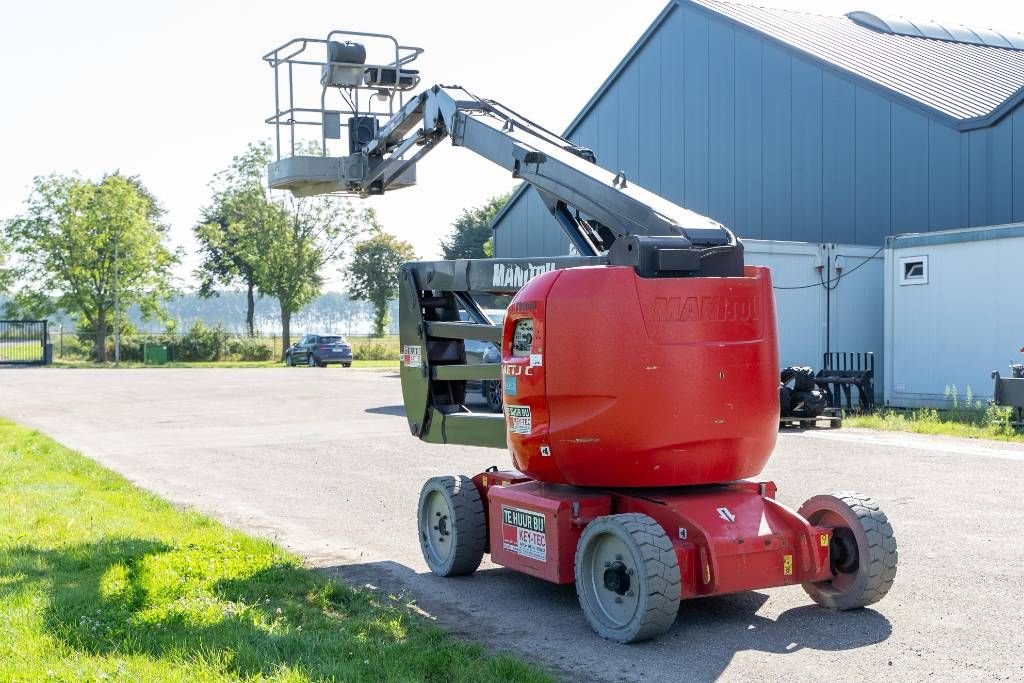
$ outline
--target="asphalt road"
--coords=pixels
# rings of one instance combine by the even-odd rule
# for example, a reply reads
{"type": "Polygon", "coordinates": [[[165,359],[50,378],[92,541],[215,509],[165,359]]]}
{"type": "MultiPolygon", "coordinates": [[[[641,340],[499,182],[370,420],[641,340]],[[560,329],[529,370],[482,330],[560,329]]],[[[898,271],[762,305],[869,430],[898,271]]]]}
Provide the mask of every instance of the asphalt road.
{"type": "Polygon", "coordinates": [[[875,609],[835,614],[816,608],[798,587],[684,602],[672,632],[658,641],[629,646],[614,645],[593,635],[580,613],[573,587],[554,586],[486,563],[473,577],[440,580],[426,571],[415,536],[415,506],[422,481],[439,473],[474,473],[492,464],[509,465],[504,451],[423,445],[408,435],[394,372],[299,369],[94,370],[25,369],[0,371],[0,415],[39,429],[172,501],[208,512],[232,526],[272,538],[308,559],[309,563],[357,583],[411,594],[428,614],[448,629],[547,666],[565,677],[583,680],[825,679],[860,681],[881,678],[1024,679],[1024,494],[1024,446],[851,430],[783,434],[765,475],[778,481],[780,501],[796,506],[813,494],[851,488],[872,494],[882,504],[896,530],[901,558],[895,588],[875,609]]]}

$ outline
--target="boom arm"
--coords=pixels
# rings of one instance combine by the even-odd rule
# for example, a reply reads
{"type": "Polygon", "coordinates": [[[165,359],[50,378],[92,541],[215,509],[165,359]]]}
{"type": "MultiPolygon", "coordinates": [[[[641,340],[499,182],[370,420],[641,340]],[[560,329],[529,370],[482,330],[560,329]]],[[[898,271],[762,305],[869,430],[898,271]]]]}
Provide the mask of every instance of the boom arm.
{"type": "MultiPolygon", "coordinates": [[[[646,276],[713,275],[738,275],[742,273],[742,248],[729,229],[633,184],[622,172],[615,174],[597,166],[593,152],[561,138],[494,101],[480,99],[461,87],[433,86],[409,101],[364,145],[340,165],[337,189],[367,197],[401,185],[408,171],[445,138],[492,161],[535,187],[549,210],[554,214],[578,253],[589,257],[608,252],[611,262],[633,265],[646,276]]],[[[271,185],[284,186],[293,166],[306,158],[281,159],[270,167],[271,185]]]]}

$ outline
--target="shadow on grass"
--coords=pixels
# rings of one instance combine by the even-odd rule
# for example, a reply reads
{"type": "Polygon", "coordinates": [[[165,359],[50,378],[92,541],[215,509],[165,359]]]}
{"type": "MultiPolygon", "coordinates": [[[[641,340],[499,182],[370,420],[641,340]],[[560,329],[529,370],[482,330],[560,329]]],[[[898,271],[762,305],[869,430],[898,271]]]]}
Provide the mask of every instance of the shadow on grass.
{"type": "Polygon", "coordinates": [[[446,680],[453,669],[479,673],[481,649],[461,644],[450,645],[440,633],[414,624],[407,608],[387,598],[348,588],[295,564],[273,564],[235,578],[208,578],[232,573],[217,569],[209,547],[185,546],[178,548],[147,539],[127,538],[46,550],[21,545],[0,554],[0,598],[23,590],[45,597],[44,629],[77,650],[91,655],[144,656],[209,673],[217,671],[246,678],[268,676],[287,670],[314,678],[335,677],[345,680],[390,677],[446,680]]]}

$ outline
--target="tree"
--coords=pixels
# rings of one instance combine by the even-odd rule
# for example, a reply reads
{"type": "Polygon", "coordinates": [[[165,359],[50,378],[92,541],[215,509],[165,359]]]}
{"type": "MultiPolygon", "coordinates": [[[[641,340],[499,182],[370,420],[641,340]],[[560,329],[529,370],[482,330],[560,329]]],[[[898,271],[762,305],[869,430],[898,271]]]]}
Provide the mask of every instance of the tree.
{"type": "Polygon", "coordinates": [[[460,259],[483,258],[488,255],[485,250],[485,244],[492,236],[490,224],[494,217],[510,198],[510,193],[490,198],[484,205],[464,210],[452,227],[447,239],[443,239],[440,244],[445,259],[460,259]]]}
{"type": "Polygon", "coordinates": [[[284,350],[290,345],[290,330],[291,316],[321,293],[324,281],[322,269],[343,256],[345,247],[364,233],[368,226],[375,225],[376,219],[372,209],[356,210],[350,203],[330,197],[276,199],[267,206],[267,215],[262,219],[263,227],[256,244],[257,251],[253,258],[255,282],[261,292],[275,298],[279,302],[284,350]]]}
{"type": "Polygon", "coordinates": [[[374,307],[374,336],[383,336],[388,322],[388,303],[398,295],[398,273],[401,265],[416,258],[412,245],[399,239],[377,227],[368,239],[360,242],[355,246],[352,259],[346,270],[347,277],[350,287],[350,295],[353,299],[370,301],[374,307]]]}
{"type": "MultiPolygon", "coordinates": [[[[199,292],[213,293],[215,286],[242,282],[250,294],[247,318],[251,328],[254,291],[275,298],[279,305],[284,349],[290,345],[291,316],[319,295],[323,286],[322,268],[343,256],[345,247],[376,221],[371,209],[356,210],[349,202],[329,196],[296,198],[287,193],[271,191],[264,183],[265,169],[271,158],[269,143],[254,143],[214,179],[214,197],[195,233],[203,246],[204,260],[197,273],[202,284],[199,292]]],[[[318,148],[310,147],[299,150],[301,154],[319,154],[318,148]]]]}
{"type": "Polygon", "coordinates": [[[116,300],[120,309],[137,305],[146,318],[162,316],[161,304],[173,293],[171,269],[180,259],[180,250],[173,251],[165,245],[169,228],[160,221],[164,210],[139,179],[114,172],[95,182],[72,176],[53,175],[35,178],[23,215],[5,223],[4,228],[16,258],[12,267],[17,288],[13,304],[40,313],[65,312],[76,317],[94,331],[96,360],[106,361],[106,341],[116,300]]]}
{"type": "Polygon", "coordinates": [[[243,286],[247,293],[246,327],[251,337],[254,333],[255,297],[259,237],[268,227],[266,223],[277,215],[268,191],[262,182],[266,167],[270,159],[270,148],[268,143],[249,144],[245,153],[233,159],[231,166],[215,175],[213,182],[214,193],[210,204],[202,210],[200,221],[193,229],[203,260],[194,273],[200,283],[198,294],[204,298],[219,296],[218,287],[243,286]]]}

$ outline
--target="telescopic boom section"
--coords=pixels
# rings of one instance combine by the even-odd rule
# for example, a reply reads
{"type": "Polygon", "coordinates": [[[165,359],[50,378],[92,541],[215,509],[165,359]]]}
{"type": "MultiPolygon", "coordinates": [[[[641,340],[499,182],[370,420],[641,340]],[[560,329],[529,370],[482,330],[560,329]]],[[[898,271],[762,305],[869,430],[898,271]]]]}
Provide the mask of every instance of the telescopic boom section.
{"type": "Polygon", "coordinates": [[[549,210],[555,215],[578,253],[587,256],[610,252],[611,260],[632,265],[652,276],[692,274],[711,275],[739,275],[742,271],[742,248],[730,230],[706,217],[696,214],[636,185],[623,172],[613,173],[597,166],[593,152],[564,139],[494,101],[480,99],[462,88],[435,85],[412,99],[376,132],[374,137],[356,150],[355,156],[365,157],[365,163],[341,164],[341,187],[362,196],[381,194],[391,188],[404,186],[407,172],[445,137],[502,167],[535,187],[549,210]],[[346,177],[346,168],[358,169],[346,177]]]}

